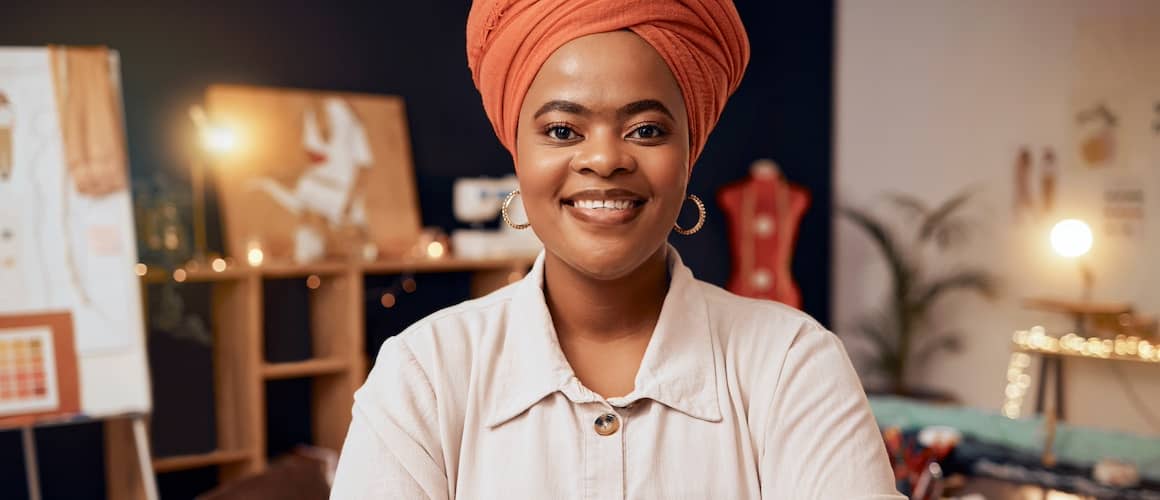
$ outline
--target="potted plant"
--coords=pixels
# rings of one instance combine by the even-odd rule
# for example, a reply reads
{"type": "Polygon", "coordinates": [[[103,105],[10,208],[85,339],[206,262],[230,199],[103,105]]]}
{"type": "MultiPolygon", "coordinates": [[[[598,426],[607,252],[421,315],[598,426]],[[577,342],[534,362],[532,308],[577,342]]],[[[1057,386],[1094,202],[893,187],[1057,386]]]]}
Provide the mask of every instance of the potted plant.
{"type": "Polygon", "coordinates": [[[932,314],[934,305],[956,290],[974,293],[993,300],[998,294],[997,278],[983,268],[951,266],[948,271],[932,272],[932,261],[939,260],[949,251],[965,243],[974,231],[974,224],[963,212],[974,193],[968,189],[933,207],[912,196],[895,194],[889,197],[892,207],[906,216],[905,232],[900,236],[885,222],[862,208],[842,207],[839,212],[870,237],[886,260],[890,276],[889,289],[882,307],[859,318],[855,329],[870,342],[871,351],[867,367],[872,374],[884,377],[888,385],[884,389],[893,394],[915,397],[931,396],[908,386],[907,375],[916,363],[924,361],[941,352],[957,352],[961,347],[960,333],[934,321],[932,314]]]}

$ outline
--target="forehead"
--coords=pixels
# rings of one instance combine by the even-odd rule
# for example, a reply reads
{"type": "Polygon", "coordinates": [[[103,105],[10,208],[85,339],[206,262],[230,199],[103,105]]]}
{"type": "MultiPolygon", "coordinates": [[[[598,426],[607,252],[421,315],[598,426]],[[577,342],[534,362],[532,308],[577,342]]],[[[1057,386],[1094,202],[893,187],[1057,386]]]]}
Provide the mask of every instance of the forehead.
{"type": "Polygon", "coordinates": [[[684,111],[681,91],[667,64],[655,49],[637,35],[626,30],[590,35],[573,40],[557,49],[542,66],[526,95],[523,108],[535,107],[544,101],[558,99],[573,101],[594,108],[605,106],[614,107],[630,102],[646,99],[658,99],[676,113],[684,111]]]}

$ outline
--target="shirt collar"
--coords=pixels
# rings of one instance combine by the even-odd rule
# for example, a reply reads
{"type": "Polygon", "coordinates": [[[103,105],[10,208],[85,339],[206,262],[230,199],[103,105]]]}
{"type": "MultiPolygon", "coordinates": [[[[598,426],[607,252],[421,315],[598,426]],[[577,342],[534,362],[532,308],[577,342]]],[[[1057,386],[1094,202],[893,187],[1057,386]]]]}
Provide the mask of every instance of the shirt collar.
{"type": "MultiPolygon", "coordinates": [[[[717,390],[716,356],[706,303],[697,281],[674,249],[669,245],[667,257],[671,282],[658,321],[636,377],[633,393],[623,397],[612,398],[607,401],[616,406],[625,406],[641,399],[651,399],[698,419],[714,422],[721,421],[717,390]]],[[[543,294],[543,269],[545,255],[542,251],[527,276],[517,284],[506,317],[507,327],[497,359],[495,390],[486,424],[495,427],[519,415],[550,394],[560,391],[575,403],[597,401],[598,397],[580,385],[562,352],[543,294]]]]}

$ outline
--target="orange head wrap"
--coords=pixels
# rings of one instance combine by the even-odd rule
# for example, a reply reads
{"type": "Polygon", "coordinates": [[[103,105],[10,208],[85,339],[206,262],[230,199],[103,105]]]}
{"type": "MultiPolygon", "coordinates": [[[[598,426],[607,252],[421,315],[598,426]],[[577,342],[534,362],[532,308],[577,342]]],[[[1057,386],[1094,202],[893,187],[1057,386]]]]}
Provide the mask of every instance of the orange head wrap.
{"type": "Polygon", "coordinates": [[[536,0],[474,0],[467,23],[467,56],[474,82],[481,94],[485,110],[499,139],[515,159],[516,135],[519,111],[526,93],[542,65],[557,49],[571,40],[591,34],[629,29],[656,49],[672,72],[682,91],[690,129],[690,165],[699,156],[729,97],[739,85],[749,59],[749,41],[736,9],[730,0],[574,0],[567,2],[536,0]]]}

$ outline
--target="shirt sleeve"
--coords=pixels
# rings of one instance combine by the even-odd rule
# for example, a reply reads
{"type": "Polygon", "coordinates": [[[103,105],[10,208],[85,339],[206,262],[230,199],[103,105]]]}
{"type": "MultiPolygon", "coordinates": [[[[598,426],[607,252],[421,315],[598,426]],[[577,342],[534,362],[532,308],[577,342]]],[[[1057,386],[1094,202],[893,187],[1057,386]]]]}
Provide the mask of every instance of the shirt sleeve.
{"type": "Polygon", "coordinates": [[[868,500],[905,499],[897,493],[880,431],[872,414],[860,381],[842,345],[834,334],[812,325],[801,330],[789,349],[782,367],[766,422],[759,471],[763,499],[863,499],[868,500]]]}
{"type": "Polygon", "coordinates": [[[351,425],[341,453],[330,499],[414,499],[445,500],[449,498],[449,490],[439,438],[434,391],[425,374],[402,339],[394,337],[384,343],[374,368],[363,387],[356,393],[351,425]]]}

